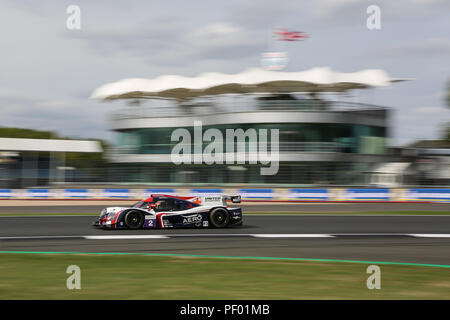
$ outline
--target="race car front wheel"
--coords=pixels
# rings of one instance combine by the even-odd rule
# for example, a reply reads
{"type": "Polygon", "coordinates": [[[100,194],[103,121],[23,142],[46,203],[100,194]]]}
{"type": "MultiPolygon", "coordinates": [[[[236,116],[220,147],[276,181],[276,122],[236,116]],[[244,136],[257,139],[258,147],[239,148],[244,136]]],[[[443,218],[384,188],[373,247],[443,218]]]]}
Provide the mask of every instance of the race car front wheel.
{"type": "Polygon", "coordinates": [[[230,219],[229,212],[226,210],[222,208],[216,208],[210,212],[210,221],[211,225],[217,228],[221,228],[226,227],[229,223],[230,219]]]}
{"type": "Polygon", "coordinates": [[[144,223],[144,216],[141,212],[137,211],[129,211],[125,216],[125,225],[130,229],[141,229],[144,223]]]}

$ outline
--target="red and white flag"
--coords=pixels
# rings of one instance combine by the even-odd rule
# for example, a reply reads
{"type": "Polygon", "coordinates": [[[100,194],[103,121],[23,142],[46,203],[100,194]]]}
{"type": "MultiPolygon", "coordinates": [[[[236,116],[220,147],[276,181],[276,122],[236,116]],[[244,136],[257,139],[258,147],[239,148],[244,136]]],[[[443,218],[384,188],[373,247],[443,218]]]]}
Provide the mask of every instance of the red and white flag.
{"type": "Polygon", "coordinates": [[[290,31],[286,29],[276,29],[274,32],[274,36],[276,40],[285,41],[298,41],[304,39],[309,37],[306,33],[297,31],[290,31]]]}

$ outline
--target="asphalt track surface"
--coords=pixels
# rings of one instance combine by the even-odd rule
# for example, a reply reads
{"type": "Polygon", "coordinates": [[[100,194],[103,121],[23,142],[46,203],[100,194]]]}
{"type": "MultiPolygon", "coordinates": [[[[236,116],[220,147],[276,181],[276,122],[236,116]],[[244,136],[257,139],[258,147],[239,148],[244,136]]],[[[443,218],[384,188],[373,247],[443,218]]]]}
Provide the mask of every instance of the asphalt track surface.
{"type": "Polygon", "coordinates": [[[74,216],[0,217],[0,251],[91,252],[116,252],[239,256],[354,260],[416,263],[450,265],[450,216],[352,216],[348,215],[338,216],[329,215],[315,216],[287,215],[244,215],[244,226],[222,229],[203,228],[199,229],[114,230],[104,230],[92,228],[91,223],[95,217],[87,216],[74,216]],[[111,237],[111,240],[83,238],[92,235],[111,237]],[[425,234],[433,237],[415,237],[410,234],[425,234]],[[138,238],[143,236],[156,236],[156,238],[138,238]],[[132,236],[129,238],[117,238],[117,236],[132,236]],[[329,233],[331,237],[320,237],[329,233]]]}

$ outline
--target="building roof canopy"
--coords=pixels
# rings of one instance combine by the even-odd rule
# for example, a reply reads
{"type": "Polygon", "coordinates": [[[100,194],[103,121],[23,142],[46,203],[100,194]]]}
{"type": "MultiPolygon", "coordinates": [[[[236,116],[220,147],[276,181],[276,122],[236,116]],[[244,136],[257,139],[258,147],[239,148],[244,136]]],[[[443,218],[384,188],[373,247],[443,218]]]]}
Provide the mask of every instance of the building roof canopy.
{"type": "Polygon", "coordinates": [[[89,153],[102,152],[102,147],[98,141],[84,140],[73,140],[51,139],[33,139],[11,138],[0,138],[0,151],[23,151],[46,152],[87,152],[89,153]]]}
{"type": "Polygon", "coordinates": [[[194,77],[188,77],[172,75],[163,75],[153,79],[129,78],[101,86],[92,93],[91,98],[108,100],[123,99],[156,98],[185,100],[201,96],[206,96],[224,94],[267,93],[325,92],[340,92],[353,89],[358,89],[381,86],[387,86],[394,82],[403,81],[407,79],[391,79],[384,70],[374,69],[369,69],[351,73],[336,72],[326,67],[297,72],[270,71],[262,69],[249,69],[237,74],[209,73],[203,73],[194,77]]]}

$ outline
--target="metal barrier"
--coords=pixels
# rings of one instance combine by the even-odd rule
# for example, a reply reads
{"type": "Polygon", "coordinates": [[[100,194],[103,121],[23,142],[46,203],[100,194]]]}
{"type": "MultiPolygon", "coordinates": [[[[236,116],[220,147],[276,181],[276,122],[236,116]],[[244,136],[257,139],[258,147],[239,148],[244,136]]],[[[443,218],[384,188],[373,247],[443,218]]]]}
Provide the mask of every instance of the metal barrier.
{"type": "Polygon", "coordinates": [[[105,199],[128,200],[136,200],[148,197],[152,194],[163,194],[193,196],[216,195],[240,195],[244,201],[294,201],[298,202],[307,201],[325,202],[340,201],[346,202],[371,201],[388,202],[392,201],[405,202],[450,202],[450,188],[422,188],[400,189],[378,188],[272,188],[274,189],[260,188],[239,189],[233,188],[211,188],[207,189],[199,188],[194,189],[178,188],[127,189],[121,188],[109,188],[105,189],[0,189],[0,199],[62,199],[71,200],[105,199]]]}
{"type": "Polygon", "coordinates": [[[360,113],[375,110],[383,110],[387,109],[386,107],[368,104],[340,101],[314,100],[311,99],[287,100],[258,101],[251,99],[231,102],[229,101],[222,101],[218,103],[186,104],[177,105],[176,103],[168,103],[160,105],[155,104],[138,106],[126,107],[120,109],[112,115],[112,120],[153,118],[180,116],[198,116],[225,113],[248,112],[275,111],[280,112],[299,111],[357,111],[360,113]]]}

